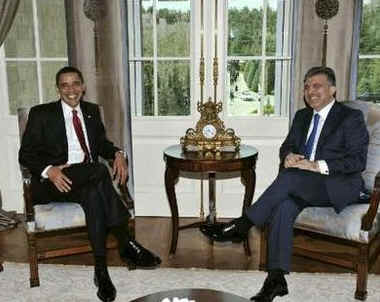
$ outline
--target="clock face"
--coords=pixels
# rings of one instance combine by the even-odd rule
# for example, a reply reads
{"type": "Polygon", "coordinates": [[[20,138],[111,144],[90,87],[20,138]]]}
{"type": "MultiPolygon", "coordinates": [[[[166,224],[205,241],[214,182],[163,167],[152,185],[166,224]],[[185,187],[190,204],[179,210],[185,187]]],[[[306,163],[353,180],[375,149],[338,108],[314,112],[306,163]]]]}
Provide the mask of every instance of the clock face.
{"type": "Polygon", "coordinates": [[[211,124],[208,124],[204,126],[202,130],[203,136],[208,139],[210,139],[214,137],[215,137],[216,133],[217,132],[215,127],[211,124]]]}

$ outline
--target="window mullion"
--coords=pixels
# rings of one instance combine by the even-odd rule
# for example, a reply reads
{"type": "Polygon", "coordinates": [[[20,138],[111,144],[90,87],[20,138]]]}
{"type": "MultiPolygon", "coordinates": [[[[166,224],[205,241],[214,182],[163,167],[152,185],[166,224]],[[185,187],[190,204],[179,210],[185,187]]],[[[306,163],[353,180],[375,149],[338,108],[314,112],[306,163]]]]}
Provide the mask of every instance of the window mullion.
{"type": "MultiPolygon", "coordinates": [[[[142,56],[142,44],[141,33],[140,29],[142,28],[141,23],[141,1],[137,1],[133,3],[130,3],[129,15],[127,16],[130,18],[134,18],[134,30],[128,34],[129,38],[129,45],[130,49],[133,49],[132,56],[133,54],[134,58],[142,56]],[[136,40],[136,43],[132,42],[136,40]]],[[[143,64],[140,60],[136,60],[134,64],[130,64],[130,76],[131,84],[130,86],[131,90],[131,95],[136,96],[133,98],[134,106],[136,115],[143,115],[142,103],[135,100],[142,100],[143,98],[141,89],[137,89],[136,85],[143,85],[143,64]]]]}
{"type": "MultiPolygon", "coordinates": [[[[263,0],[263,14],[262,35],[262,55],[264,58],[261,62],[261,88],[259,92],[260,96],[261,94],[261,99],[264,100],[263,96],[264,97],[266,93],[265,88],[265,80],[266,76],[265,72],[266,64],[266,57],[265,59],[266,51],[266,42],[267,22],[267,7],[268,3],[267,0],[263,0]]],[[[262,106],[266,104],[262,101],[260,107],[259,105],[260,114],[262,114],[262,106]]]]}
{"type": "MultiPolygon", "coordinates": [[[[291,56],[291,50],[290,46],[293,44],[291,42],[293,38],[293,31],[290,25],[291,18],[286,18],[286,16],[293,16],[293,6],[291,1],[278,2],[281,3],[282,20],[283,26],[284,38],[282,46],[282,55],[291,56]]],[[[282,90],[281,99],[278,100],[278,103],[281,104],[281,110],[278,114],[284,115],[288,115],[289,111],[289,107],[287,103],[280,101],[291,94],[290,89],[290,69],[287,65],[291,63],[289,62],[283,61],[281,71],[281,75],[279,75],[279,79],[281,79],[282,85],[281,83],[282,90]]]]}
{"type": "MultiPolygon", "coordinates": [[[[0,46],[0,97],[4,100],[9,100],[8,89],[8,83],[6,66],[5,55],[4,46],[0,46]]],[[[8,101],[6,102],[2,101],[0,105],[1,112],[0,113],[0,118],[2,119],[6,116],[10,115],[9,103],[8,101]]]]}
{"type": "MultiPolygon", "coordinates": [[[[285,9],[289,6],[286,2],[282,1],[277,1],[277,13],[276,36],[276,56],[280,57],[284,55],[284,53],[288,56],[288,48],[285,46],[289,45],[288,41],[290,32],[287,30],[288,26],[288,22],[289,18],[285,18],[286,14],[285,9]]],[[[285,61],[275,61],[275,83],[274,88],[277,93],[275,93],[274,108],[275,114],[280,114],[284,111],[282,107],[286,108],[285,103],[280,101],[287,95],[287,91],[288,86],[283,79],[287,79],[289,77],[284,77],[284,73],[287,68],[284,68],[285,61]]]]}
{"type": "Polygon", "coordinates": [[[32,3],[33,13],[34,27],[35,43],[36,57],[37,77],[38,90],[39,98],[39,103],[42,104],[43,102],[43,95],[42,78],[42,74],[40,58],[41,56],[40,44],[39,27],[38,17],[36,0],[33,0],[32,3]]]}
{"type": "Polygon", "coordinates": [[[378,59],[380,58],[380,54],[378,55],[363,55],[359,54],[359,59],[378,59]]]}
{"type": "Polygon", "coordinates": [[[157,10],[158,0],[154,0],[153,5],[153,63],[154,83],[154,116],[158,116],[158,71],[157,52],[158,54],[157,47],[157,10]]]}

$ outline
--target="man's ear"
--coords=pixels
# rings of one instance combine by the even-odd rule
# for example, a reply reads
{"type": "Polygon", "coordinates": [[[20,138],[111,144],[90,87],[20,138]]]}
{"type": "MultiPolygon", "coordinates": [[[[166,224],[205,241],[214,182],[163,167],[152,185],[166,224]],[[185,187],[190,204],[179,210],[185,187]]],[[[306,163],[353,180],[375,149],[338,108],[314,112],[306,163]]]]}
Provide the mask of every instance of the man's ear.
{"type": "Polygon", "coordinates": [[[336,87],[334,86],[330,86],[329,90],[331,97],[332,95],[335,99],[336,95],[336,87]]]}

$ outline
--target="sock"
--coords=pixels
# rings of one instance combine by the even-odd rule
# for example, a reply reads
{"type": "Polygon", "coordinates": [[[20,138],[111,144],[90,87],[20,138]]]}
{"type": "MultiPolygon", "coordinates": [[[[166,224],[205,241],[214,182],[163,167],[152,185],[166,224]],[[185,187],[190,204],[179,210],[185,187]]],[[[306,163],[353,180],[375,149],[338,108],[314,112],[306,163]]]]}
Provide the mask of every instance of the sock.
{"type": "Polygon", "coordinates": [[[106,266],[106,256],[95,256],[95,268],[100,269],[106,268],[107,264],[106,266]]]}
{"type": "Polygon", "coordinates": [[[119,245],[119,251],[122,251],[126,245],[129,240],[130,240],[129,236],[129,232],[128,219],[124,219],[126,220],[122,223],[118,225],[111,228],[111,231],[118,241],[119,245]]]}
{"type": "Polygon", "coordinates": [[[268,277],[271,279],[276,279],[280,277],[284,277],[285,274],[287,274],[289,273],[283,270],[278,268],[279,269],[273,269],[268,271],[268,277]]]}
{"type": "Polygon", "coordinates": [[[246,214],[243,214],[242,216],[238,218],[233,220],[233,221],[236,225],[239,232],[243,234],[248,233],[249,229],[254,225],[251,220],[250,220],[246,214]]]}

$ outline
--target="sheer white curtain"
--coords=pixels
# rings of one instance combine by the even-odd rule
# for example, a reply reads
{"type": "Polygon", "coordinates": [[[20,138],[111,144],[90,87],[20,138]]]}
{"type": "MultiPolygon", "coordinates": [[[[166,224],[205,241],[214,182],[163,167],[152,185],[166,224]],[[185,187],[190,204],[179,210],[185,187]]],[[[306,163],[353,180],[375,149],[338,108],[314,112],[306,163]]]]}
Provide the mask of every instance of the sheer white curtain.
{"type": "Polygon", "coordinates": [[[102,105],[104,109],[105,123],[109,138],[128,153],[129,161],[129,188],[133,197],[133,171],[130,103],[128,83],[128,57],[126,23],[126,12],[125,1],[121,0],[110,1],[94,0],[65,0],[68,28],[69,62],[83,71],[87,86],[86,94],[88,99],[102,105]]]}
{"type": "MultiPolygon", "coordinates": [[[[347,100],[350,96],[350,88],[353,84],[351,82],[351,62],[353,54],[354,18],[355,7],[356,0],[346,0],[344,1],[339,1],[339,10],[337,15],[328,21],[327,60],[327,65],[335,70],[337,79],[337,100],[347,100]]],[[[294,91],[295,101],[293,102],[294,110],[304,107],[303,96],[303,79],[304,75],[309,68],[313,66],[321,65],[322,61],[323,31],[323,20],[318,17],[315,11],[315,4],[318,0],[302,1],[298,14],[298,30],[299,30],[295,56],[295,83],[294,91]]]]}
{"type": "Polygon", "coordinates": [[[351,59],[350,81],[351,85],[350,84],[349,99],[351,100],[355,100],[357,96],[357,79],[358,65],[359,51],[360,33],[360,29],[362,14],[362,10],[363,4],[362,0],[356,0],[355,3],[354,13],[353,26],[353,35],[351,59]]]}
{"type": "Polygon", "coordinates": [[[19,4],[20,0],[0,0],[0,46],[2,45],[12,24],[16,14],[19,4]]]}
{"type": "Polygon", "coordinates": [[[339,1],[339,12],[335,17],[328,21],[329,31],[327,45],[327,65],[333,68],[336,72],[337,84],[337,98],[339,101],[348,100],[350,96],[350,88],[353,84],[351,81],[351,62],[353,54],[354,20],[355,7],[356,0],[346,0],[344,1],[339,1]]]}

